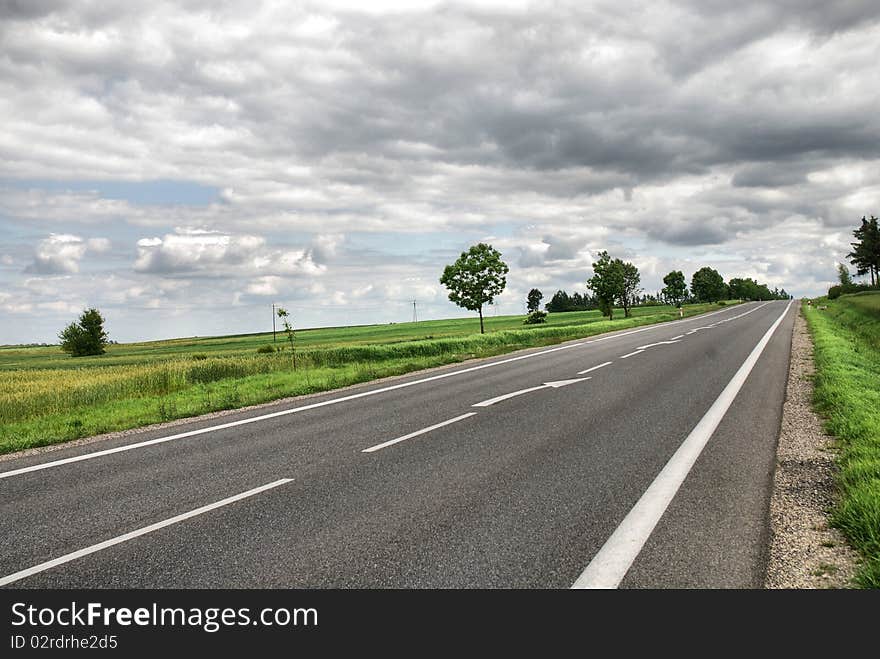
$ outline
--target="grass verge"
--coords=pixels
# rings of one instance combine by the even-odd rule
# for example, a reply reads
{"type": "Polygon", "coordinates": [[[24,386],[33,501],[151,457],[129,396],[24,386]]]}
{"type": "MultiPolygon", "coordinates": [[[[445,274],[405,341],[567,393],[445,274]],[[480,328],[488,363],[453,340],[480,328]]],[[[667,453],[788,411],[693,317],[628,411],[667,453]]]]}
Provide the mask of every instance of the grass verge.
{"type": "Polygon", "coordinates": [[[813,307],[804,306],[804,310],[815,346],[815,407],[826,418],[826,430],[840,439],[841,451],[838,459],[839,471],[837,477],[840,499],[831,516],[832,524],[839,528],[865,559],[855,579],[858,585],[865,588],[880,588],[880,293],[865,293],[840,297],[832,301],[822,298],[815,301],[813,307]]]}
{"type": "MultiPolygon", "coordinates": [[[[157,360],[146,353],[140,362],[75,368],[29,367],[26,359],[21,368],[5,370],[0,379],[0,454],[227,409],[233,409],[287,397],[330,390],[362,382],[474,358],[493,356],[524,348],[546,346],[578,338],[677,319],[679,312],[669,307],[657,307],[648,312],[612,321],[586,316],[581,324],[566,322],[528,328],[503,330],[487,333],[376,344],[354,343],[297,350],[297,367],[294,371],[288,351],[261,355],[251,351],[213,356],[201,353],[157,360]]],[[[719,309],[716,305],[694,305],[684,308],[688,316],[719,309]]],[[[46,363],[36,352],[33,364],[46,363]]]]}

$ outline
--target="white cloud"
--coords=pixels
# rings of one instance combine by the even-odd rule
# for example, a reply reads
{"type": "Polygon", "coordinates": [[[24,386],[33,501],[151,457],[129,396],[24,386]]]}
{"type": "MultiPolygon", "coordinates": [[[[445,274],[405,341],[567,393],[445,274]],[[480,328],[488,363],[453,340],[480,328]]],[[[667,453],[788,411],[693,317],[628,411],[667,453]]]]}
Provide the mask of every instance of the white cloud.
{"type": "Polygon", "coordinates": [[[79,272],[79,262],[85,254],[88,248],[86,243],[80,237],[68,234],[50,234],[50,236],[39,243],[37,247],[33,263],[25,270],[28,272],[48,274],[73,273],[79,272]]]}
{"type": "Polygon", "coordinates": [[[166,235],[162,238],[155,237],[142,239],[137,242],[138,255],[133,268],[140,272],[163,273],[190,272],[211,267],[239,265],[255,257],[266,241],[262,237],[251,235],[233,235],[203,230],[177,229],[175,233],[166,235]]]}
{"type": "Polygon", "coordinates": [[[246,289],[247,293],[258,296],[276,296],[279,292],[279,286],[283,279],[278,276],[264,276],[256,279],[249,284],[246,289]]]}

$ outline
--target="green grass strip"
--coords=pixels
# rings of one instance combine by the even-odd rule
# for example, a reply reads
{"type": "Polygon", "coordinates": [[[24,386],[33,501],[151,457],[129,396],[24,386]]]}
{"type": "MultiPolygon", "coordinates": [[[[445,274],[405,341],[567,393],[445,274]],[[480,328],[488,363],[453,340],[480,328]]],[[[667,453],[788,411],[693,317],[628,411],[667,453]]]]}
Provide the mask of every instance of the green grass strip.
{"type": "Polygon", "coordinates": [[[816,306],[828,306],[823,310],[805,306],[804,310],[815,346],[815,406],[826,419],[826,430],[840,439],[837,481],[841,497],[832,514],[832,524],[841,530],[865,559],[856,576],[856,583],[863,588],[880,588],[880,293],[843,296],[831,302],[823,298],[815,301],[816,306]]]}

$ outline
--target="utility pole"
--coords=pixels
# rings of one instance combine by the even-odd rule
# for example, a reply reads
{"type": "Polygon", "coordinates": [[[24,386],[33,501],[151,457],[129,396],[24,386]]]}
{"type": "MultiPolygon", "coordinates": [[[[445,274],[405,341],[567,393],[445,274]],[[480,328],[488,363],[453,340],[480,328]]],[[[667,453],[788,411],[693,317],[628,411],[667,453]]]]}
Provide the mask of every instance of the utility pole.
{"type": "Polygon", "coordinates": [[[275,310],[276,304],[272,302],[272,313],[273,335],[273,343],[277,342],[276,341],[276,327],[275,322],[276,314],[275,310]]]}

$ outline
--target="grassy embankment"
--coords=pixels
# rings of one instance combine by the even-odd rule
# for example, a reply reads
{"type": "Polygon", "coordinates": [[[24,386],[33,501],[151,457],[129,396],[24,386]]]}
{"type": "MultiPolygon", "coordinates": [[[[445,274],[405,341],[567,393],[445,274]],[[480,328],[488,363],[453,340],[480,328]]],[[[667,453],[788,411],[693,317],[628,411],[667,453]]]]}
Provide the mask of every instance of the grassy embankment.
{"type": "Polygon", "coordinates": [[[844,296],[832,301],[823,298],[813,301],[816,306],[827,306],[826,310],[804,307],[815,345],[816,376],[815,381],[815,400],[818,410],[826,417],[826,430],[840,439],[839,469],[837,480],[841,499],[832,514],[832,523],[843,531],[850,541],[863,554],[864,560],[856,578],[858,585],[868,588],[880,588],[880,292],[844,296]]]}
{"type": "MultiPolygon", "coordinates": [[[[293,369],[289,350],[259,355],[257,349],[272,343],[272,333],[220,337],[194,338],[108,346],[107,354],[98,357],[70,358],[56,346],[28,348],[0,347],[0,454],[8,452],[225,409],[235,408],[291,396],[329,390],[386,376],[578,338],[610,331],[677,319],[678,312],[669,306],[635,308],[632,317],[624,320],[622,312],[612,322],[602,318],[598,311],[550,314],[545,325],[527,327],[522,324],[523,316],[488,317],[486,335],[473,334],[479,326],[472,318],[381,325],[304,330],[296,332],[297,369],[293,369]]],[[[684,307],[687,316],[718,309],[716,305],[692,305],[684,307]]],[[[276,346],[286,346],[284,333],[278,333],[276,346]]]]}

